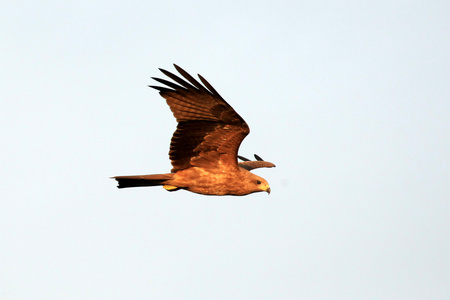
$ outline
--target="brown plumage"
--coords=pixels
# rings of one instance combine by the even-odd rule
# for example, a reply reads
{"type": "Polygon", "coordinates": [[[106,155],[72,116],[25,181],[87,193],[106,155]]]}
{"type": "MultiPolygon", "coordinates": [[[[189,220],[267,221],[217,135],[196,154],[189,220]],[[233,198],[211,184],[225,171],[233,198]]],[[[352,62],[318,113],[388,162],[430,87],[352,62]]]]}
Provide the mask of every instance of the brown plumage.
{"type": "Polygon", "coordinates": [[[269,168],[275,167],[275,164],[265,161],[260,157],[258,155],[254,154],[256,161],[251,161],[248,159],[244,157],[238,155],[237,157],[244,161],[238,163],[239,167],[243,168],[250,171],[250,170],[258,168],[264,168],[262,167],[269,168]]]}
{"type": "Polygon", "coordinates": [[[172,165],[171,173],[133,176],[117,176],[112,178],[117,180],[120,188],[143,186],[157,186],[161,185],[168,191],[183,189],[196,193],[208,195],[245,195],[256,192],[265,191],[270,193],[270,187],[266,180],[248,171],[255,168],[266,167],[275,167],[272,163],[266,162],[255,155],[257,161],[250,161],[241,157],[245,161],[238,164],[237,158],[238,149],[242,141],[250,132],[248,125],[205,79],[200,75],[198,75],[203,85],[181,68],[174,64],[176,69],[186,80],[179,77],[165,70],[159,70],[178,84],[159,78],[152,78],[168,87],[150,86],[160,91],[161,96],[165,98],[178,123],[177,128],[172,137],[169,154],[172,165]]]}

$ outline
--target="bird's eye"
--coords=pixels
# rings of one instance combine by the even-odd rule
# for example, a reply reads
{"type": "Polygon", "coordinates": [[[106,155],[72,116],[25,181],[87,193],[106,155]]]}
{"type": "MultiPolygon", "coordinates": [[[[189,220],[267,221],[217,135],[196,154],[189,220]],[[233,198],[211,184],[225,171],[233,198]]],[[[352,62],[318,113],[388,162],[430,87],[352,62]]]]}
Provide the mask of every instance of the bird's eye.
{"type": "Polygon", "coordinates": [[[261,181],[257,180],[256,182],[258,185],[261,184],[261,181]]]}

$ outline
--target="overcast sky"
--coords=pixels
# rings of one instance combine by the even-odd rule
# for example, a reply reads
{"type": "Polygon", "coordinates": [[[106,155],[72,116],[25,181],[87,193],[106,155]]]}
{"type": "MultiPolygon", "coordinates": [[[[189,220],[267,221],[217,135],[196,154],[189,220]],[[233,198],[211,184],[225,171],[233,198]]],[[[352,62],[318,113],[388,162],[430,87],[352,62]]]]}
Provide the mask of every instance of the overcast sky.
{"type": "Polygon", "coordinates": [[[4,1],[0,8],[0,123],[1,152],[0,165],[0,299],[410,299],[449,299],[450,288],[450,1],[89,1],[4,1]],[[270,182],[272,194],[258,193],[243,197],[209,197],[182,191],[170,193],[159,187],[118,190],[110,176],[169,172],[171,167],[167,153],[176,122],[163,98],[146,86],[155,83],[150,77],[161,77],[158,67],[172,71],[175,62],[193,75],[201,73],[248,123],[252,131],[240,147],[240,155],[251,158],[255,152],[278,167],[253,171],[270,182]]]}

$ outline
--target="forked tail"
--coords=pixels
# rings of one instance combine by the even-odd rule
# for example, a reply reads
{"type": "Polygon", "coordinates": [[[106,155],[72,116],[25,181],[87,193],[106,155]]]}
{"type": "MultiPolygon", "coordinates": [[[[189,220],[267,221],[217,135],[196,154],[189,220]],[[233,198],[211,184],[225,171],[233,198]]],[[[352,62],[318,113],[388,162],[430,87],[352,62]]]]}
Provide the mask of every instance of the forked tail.
{"type": "Polygon", "coordinates": [[[167,182],[173,178],[173,173],[168,173],[166,174],[141,175],[131,176],[116,176],[111,178],[118,180],[118,188],[140,187],[141,186],[156,186],[165,185],[169,183],[167,182]]]}

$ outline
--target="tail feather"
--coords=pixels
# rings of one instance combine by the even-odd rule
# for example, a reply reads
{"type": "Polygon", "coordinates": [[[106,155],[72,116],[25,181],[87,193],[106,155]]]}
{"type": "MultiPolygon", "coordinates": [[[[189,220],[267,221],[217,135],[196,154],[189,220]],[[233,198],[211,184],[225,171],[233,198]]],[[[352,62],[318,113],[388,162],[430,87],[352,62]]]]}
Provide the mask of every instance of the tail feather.
{"type": "Polygon", "coordinates": [[[140,187],[143,186],[158,186],[163,185],[173,178],[173,174],[169,173],[167,174],[158,174],[148,175],[126,176],[116,176],[112,178],[117,180],[118,184],[118,188],[140,187]]]}

